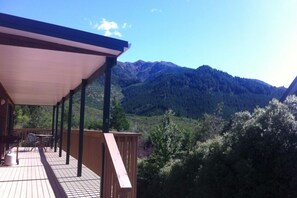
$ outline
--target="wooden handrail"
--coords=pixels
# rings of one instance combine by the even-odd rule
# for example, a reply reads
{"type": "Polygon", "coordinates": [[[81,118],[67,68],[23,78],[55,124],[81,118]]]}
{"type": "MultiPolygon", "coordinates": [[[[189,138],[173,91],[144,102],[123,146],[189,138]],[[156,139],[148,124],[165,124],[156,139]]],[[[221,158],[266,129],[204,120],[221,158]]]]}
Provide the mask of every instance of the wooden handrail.
{"type": "Polygon", "coordinates": [[[104,133],[104,138],[107,149],[108,155],[110,156],[112,164],[114,171],[116,174],[118,183],[121,190],[131,190],[132,188],[132,186],[128,175],[125,167],[119,150],[115,139],[113,134],[111,133],[104,133]]]}

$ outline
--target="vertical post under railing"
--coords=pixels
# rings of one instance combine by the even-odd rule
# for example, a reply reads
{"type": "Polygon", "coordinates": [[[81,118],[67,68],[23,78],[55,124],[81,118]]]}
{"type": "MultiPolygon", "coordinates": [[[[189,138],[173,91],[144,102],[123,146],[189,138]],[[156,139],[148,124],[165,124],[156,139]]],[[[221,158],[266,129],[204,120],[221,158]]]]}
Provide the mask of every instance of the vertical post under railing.
{"type": "Polygon", "coordinates": [[[12,135],[13,131],[13,106],[10,104],[9,103],[8,110],[9,117],[8,128],[8,134],[11,135],[12,135]]]}
{"type": "MultiPolygon", "coordinates": [[[[110,103],[111,83],[111,70],[114,65],[116,65],[117,61],[117,58],[107,57],[106,60],[105,78],[104,89],[104,97],[103,116],[103,133],[107,133],[109,132],[110,116],[110,103]]],[[[101,182],[101,189],[100,194],[101,198],[103,198],[103,194],[104,186],[103,187],[104,182],[105,156],[105,146],[103,142],[102,147],[102,165],[101,182]]]]}
{"type": "Polygon", "coordinates": [[[59,113],[59,101],[56,106],[56,117],[55,122],[56,120],[55,127],[55,131],[54,146],[54,152],[57,152],[57,146],[58,132],[58,119],[59,115],[58,117],[59,113]]]}
{"type": "Polygon", "coordinates": [[[82,167],[83,149],[83,143],[84,127],[84,123],[85,105],[85,94],[87,82],[87,80],[83,79],[81,85],[81,93],[80,110],[80,116],[79,133],[79,141],[78,160],[77,175],[79,178],[82,174],[82,167]]]}
{"type": "MultiPolygon", "coordinates": [[[[12,135],[13,129],[13,108],[11,104],[9,104],[8,107],[8,132],[7,130],[8,134],[8,135],[12,135]]],[[[7,142],[6,146],[6,150],[10,149],[9,148],[9,144],[7,142]]]]}
{"type": "Polygon", "coordinates": [[[69,94],[69,103],[68,116],[68,120],[67,135],[66,156],[66,164],[69,164],[70,154],[71,138],[71,134],[72,118],[72,112],[73,96],[74,92],[72,89],[69,94]]]}
{"type": "Polygon", "coordinates": [[[62,103],[61,110],[61,118],[60,125],[61,123],[60,127],[61,125],[60,130],[60,135],[59,150],[59,157],[62,157],[62,149],[63,139],[64,123],[64,109],[65,97],[63,97],[62,100],[61,105],[62,103]]]}
{"type": "Polygon", "coordinates": [[[104,182],[104,175],[105,159],[105,146],[103,142],[102,145],[102,154],[101,152],[102,158],[101,156],[102,160],[101,166],[102,168],[101,172],[100,185],[100,197],[103,198],[104,184],[103,186],[104,182]]]}
{"type": "Polygon", "coordinates": [[[54,134],[55,130],[55,106],[53,106],[52,121],[52,131],[51,146],[51,150],[53,147],[54,134]]]}
{"type": "Polygon", "coordinates": [[[103,116],[103,133],[107,133],[109,132],[110,116],[110,102],[111,84],[111,71],[112,67],[116,64],[117,60],[116,58],[108,57],[107,56],[106,63],[105,75],[104,92],[104,97],[103,116]]]}

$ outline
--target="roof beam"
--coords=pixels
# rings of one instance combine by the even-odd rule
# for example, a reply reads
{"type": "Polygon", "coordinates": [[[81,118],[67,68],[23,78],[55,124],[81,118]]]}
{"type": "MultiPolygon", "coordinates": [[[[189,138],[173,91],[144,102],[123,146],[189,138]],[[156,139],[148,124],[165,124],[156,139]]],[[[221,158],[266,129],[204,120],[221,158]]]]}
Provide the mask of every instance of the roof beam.
{"type": "Polygon", "coordinates": [[[63,39],[96,46],[115,50],[119,51],[123,51],[127,48],[129,48],[129,44],[125,41],[107,37],[83,31],[61,26],[29,19],[14,16],[2,13],[0,13],[0,26],[17,30],[34,33],[36,34],[63,39]]]}
{"type": "Polygon", "coordinates": [[[22,47],[26,47],[40,49],[50,50],[68,52],[76,53],[93,55],[106,56],[115,57],[115,55],[101,52],[74,47],[61,44],[44,41],[27,37],[9,34],[4,33],[0,33],[0,44],[15,46],[22,47]]]}

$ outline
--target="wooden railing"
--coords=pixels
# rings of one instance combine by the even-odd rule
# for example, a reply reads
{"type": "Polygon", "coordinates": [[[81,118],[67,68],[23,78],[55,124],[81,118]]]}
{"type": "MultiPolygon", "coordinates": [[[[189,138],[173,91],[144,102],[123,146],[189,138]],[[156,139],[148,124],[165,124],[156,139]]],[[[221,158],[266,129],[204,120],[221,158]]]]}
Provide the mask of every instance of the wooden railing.
{"type": "Polygon", "coordinates": [[[137,141],[138,137],[128,133],[124,134],[120,133],[112,134],[103,134],[105,138],[107,150],[108,150],[105,162],[105,168],[107,169],[105,172],[103,187],[112,186],[104,192],[103,197],[118,197],[118,195],[122,195],[124,197],[136,197],[137,175],[137,141]],[[116,148],[115,144],[119,145],[116,148]]]}
{"type": "Polygon", "coordinates": [[[13,130],[15,134],[13,135],[17,135],[21,138],[21,142],[25,140],[26,140],[26,138],[28,134],[28,133],[41,134],[51,134],[52,132],[52,130],[50,129],[46,129],[30,128],[24,128],[20,129],[15,129],[13,130]]]}
{"type": "MultiPolygon", "coordinates": [[[[83,157],[83,164],[92,170],[97,174],[102,177],[102,144],[105,148],[104,169],[104,182],[102,183],[104,191],[103,197],[119,197],[117,196],[132,198],[136,198],[137,174],[137,147],[139,134],[135,133],[113,133],[105,134],[98,131],[92,131],[84,130],[83,157]],[[121,160],[125,169],[124,171],[119,163],[121,160]],[[116,149],[113,142],[113,138],[117,145],[116,149]],[[128,177],[129,181],[125,177],[125,173],[128,177]],[[116,154],[120,154],[121,158],[116,154]],[[127,196],[122,196],[124,194],[127,196]]],[[[78,130],[72,130],[71,135],[71,156],[77,158],[78,154],[78,138],[79,134],[78,130]]],[[[67,134],[65,130],[63,137],[63,150],[66,150],[67,134]]]]}
{"type": "MultiPolygon", "coordinates": [[[[139,134],[135,133],[121,132],[114,132],[105,134],[99,131],[84,130],[83,149],[83,164],[93,171],[103,179],[102,185],[103,185],[103,198],[112,197],[136,198],[137,182],[137,150],[139,134]],[[103,146],[105,150],[105,156],[103,160],[102,154],[103,146]],[[102,168],[104,165],[104,175],[102,176],[102,168]]],[[[71,134],[70,155],[77,159],[78,156],[78,150],[79,134],[78,130],[72,130],[71,134]]],[[[19,130],[15,130],[23,137],[25,137],[27,133],[31,132],[40,133],[51,133],[51,130],[36,129],[35,131],[31,129],[23,129],[19,130]]],[[[66,151],[67,134],[66,129],[63,134],[63,144],[62,149],[66,151]]]]}

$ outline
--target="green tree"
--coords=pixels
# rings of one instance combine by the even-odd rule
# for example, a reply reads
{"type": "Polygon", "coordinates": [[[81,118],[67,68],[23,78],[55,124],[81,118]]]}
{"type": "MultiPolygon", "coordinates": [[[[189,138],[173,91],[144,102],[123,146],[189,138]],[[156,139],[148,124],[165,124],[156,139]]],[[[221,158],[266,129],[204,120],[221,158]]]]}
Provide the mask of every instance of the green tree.
{"type": "Polygon", "coordinates": [[[22,128],[50,128],[51,126],[51,110],[49,107],[39,106],[28,106],[24,105],[22,106],[16,106],[15,111],[15,127],[22,128]]]}
{"type": "Polygon", "coordinates": [[[164,183],[168,173],[171,169],[172,165],[176,163],[182,152],[184,139],[184,132],[178,128],[178,127],[172,120],[174,113],[170,110],[164,114],[160,124],[149,134],[149,138],[153,146],[153,151],[152,155],[147,158],[139,163],[138,170],[138,196],[146,198],[153,197],[160,198],[164,197],[164,183]]]}
{"type": "Polygon", "coordinates": [[[30,116],[28,107],[26,106],[18,106],[18,104],[15,108],[15,112],[14,117],[15,115],[15,120],[14,125],[15,123],[15,128],[22,128],[27,125],[28,125],[29,119],[30,121],[30,116]]]}
{"type": "Polygon", "coordinates": [[[295,117],[296,119],[297,115],[297,97],[295,95],[291,95],[289,96],[288,96],[284,102],[285,105],[287,105],[290,111],[295,117]]]}
{"type": "Polygon", "coordinates": [[[120,103],[113,97],[112,103],[111,114],[110,127],[117,130],[117,131],[121,131],[128,130],[130,126],[125,114],[124,110],[120,103]]]}
{"type": "Polygon", "coordinates": [[[156,129],[151,132],[150,135],[150,139],[152,143],[154,149],[152,157],[156,159],[156,163],[158,163],[160,167],[162,167],[171,159],[176,158],[179,153],[181,152],[183,136],[183,131],[180,130],[176,124],[172,121],[172,116],[175,114],[170,110],[165,113],[160,125],[156,127],[156,129]]]}
{"type": "Polygon", "coordinates": [[[266,108],[256,108],[253,113],[243,112],[237,113],[233,118],[228,128],[223,135],[208,140],[203,143],[198,144],[194,152],[181,163],[172,168],[172,170],[164,183],[165,191],[167,197],[198,197],[206,198],[219,197],[254,197],[256,198],[297,197],[297,125],[292,106],[295,100],[288,100],[284,105],[276,100],[272,100],[266,108]],[[182,178],[183,182],[177,183],[182,178]]]}
{"type": "Polygon", "coordinates": [[[218,103],[215,111],[213,114],[209,114],[205,113],[201,119],[199,120],[198,125],[196,128],[196,135],[195,139],[202,142],[207,140],[211,138],[213,138],[217,135],[221,134],[224,128],[225,122],[222,116],[223,108],[223,103],[218,103]]]}
{"type": "Polygon", "coordinates": [[[49,108],[50,107],[38,106],[28,106],[30,115],[30,119],[26,126],[24,127],[29,128],[51,128],[51,114],[49,108]]]}

